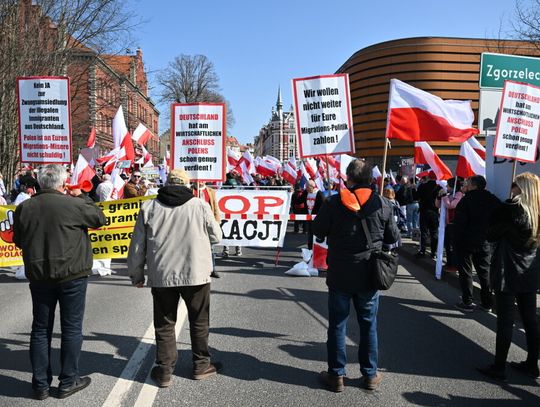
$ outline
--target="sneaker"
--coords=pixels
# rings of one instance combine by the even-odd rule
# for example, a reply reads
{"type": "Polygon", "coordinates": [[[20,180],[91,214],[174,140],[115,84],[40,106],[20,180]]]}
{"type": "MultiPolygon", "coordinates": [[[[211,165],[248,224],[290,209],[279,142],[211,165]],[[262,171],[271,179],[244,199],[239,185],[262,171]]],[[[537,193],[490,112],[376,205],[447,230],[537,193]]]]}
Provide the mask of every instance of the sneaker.
{"type": "Polygon", "coordinates": [[[213,271],[210,276],[214,278],[219,278],[221,277],[219,273],[215,271],[213,271]]]}
{"type": "Polygon", "coordinates": [[[87,387],[88,387],[91,382],[91,378],[89,377],[79,377],[74,383],[74,384],[69,387],[65,389],[59,389],[58,392],[58,397],[59,399],[63,399],[68,397],[80,391],[87,387]]]}
{"type": "Polygon", "coordinates": [[[507,381],[507,378],[505,374],[504,369],[497,368],[495,365],[491,365],[484,368],[476,368],[478,372],[479,372],[485,376],[498,381],[505,382],[507,381]]]}
{"type": "Polygon", "coordinates": [[[156,383],[158,387],[162,388],[166,388],[170,386],[171,384],[171,377],[166,378],[161,374],[161,370],[159,366],[154,366],[151,371],[150,378],[156,383]]]}
{"type": "Polygon", "coordinates": [[[382,374],[378,372],[377,372],[375,376],[371,378],[364,377],[363,380],[363,387],[368,390],[374,390],[378,387],[382,380],[382,374]]]}
{"type": "Polygon", "coordinates": [[[536,379],[540,378],[540,371],[538,365],[534,366],[533,366],[529,364],[525,361],[521,362],[510,362],[510,364],[509,364],[512,368],[521,372],[532,378],[536,379]]]}
{"type": "Polygon", "coordinates": [[[48,388],[44,389],[38,390],[33,390],[33,398],[36,400],[44,400],[48,398],[50,394],[48,388]]]}
{"type": "Polygon", "coordinates": [[[467,304],[463,302],[461,302],[455,304],[455,307],[463,312],[470,313],[474,311],[475,310],[475,306],[471,303],[472,304],[467,304]]]}
{"type": "Polygon", "coordinates": [[[343,376],[337,376],[329,374],[326,370],[319,373],[319,379],[322,384],[329,390],[338,393],[343,392],[344,388],[344,383],[343,376]]]}
{"type": "Polygon", "coordinates": [[[201,380],[216,375],[222,368],[222,363],[218,362],[213,362],[215,363],[210,364],[206,369],[198,373],[196,372],[193,373],[193,379],[196,380],[201,380]]]}

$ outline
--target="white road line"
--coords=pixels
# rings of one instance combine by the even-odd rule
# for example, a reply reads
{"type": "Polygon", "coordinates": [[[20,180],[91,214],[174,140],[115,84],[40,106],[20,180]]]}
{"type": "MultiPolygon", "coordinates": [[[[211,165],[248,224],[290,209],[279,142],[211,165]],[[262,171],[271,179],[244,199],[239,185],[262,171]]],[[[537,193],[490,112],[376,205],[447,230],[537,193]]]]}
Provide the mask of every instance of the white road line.
{"type": "MultiPolygon", "coordinates": [[[[134,405],[134,407],[147,407],[152,406],[157,395],[159,389],[154,383],[150,377],[150,371],[147,376],[144,384],[134,405]]],[[[178,312],[177,321],[175,328],[176,337],[178,341],[179,334],[181,329],[184,324],[187,317],[187,310],[183,301],[182,301],[178,312]]]]}
{"type": "Polygon", "coordinates": [[[155,341],[154,325],[151,323],[133,354],[123,370],[115,385],[109,394],[102,407],[115,407],[120,406],[123,398],[133,384],[133,380],[136,376],[147,355],[155,341]]]}

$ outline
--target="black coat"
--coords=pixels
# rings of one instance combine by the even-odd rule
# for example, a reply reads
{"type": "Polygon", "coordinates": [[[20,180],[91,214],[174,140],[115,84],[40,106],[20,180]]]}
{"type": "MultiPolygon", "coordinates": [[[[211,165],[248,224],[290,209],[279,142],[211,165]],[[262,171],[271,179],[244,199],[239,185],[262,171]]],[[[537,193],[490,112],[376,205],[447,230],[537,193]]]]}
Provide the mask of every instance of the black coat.
{"type": "Polygon", "coordinates": [[[361,219],[364,218],[370,231],[374,249],[381,249],[384,244],[392,245],[398,241],[400,235],[394,219],[392,205],[387,199],[373,193],[358,212],[358,213],[346,207],[341,201],[340,195],[334,195],[324,202],[317,216],[313,222],[313,231],[316,236],[322,238],[327,237],[328,249],[327,261],[328,269],[326,283],[330,288],[346,292],[354,293],[372,290],[367,264],[371,251],[368,247],[367,241],[362,226],[361,219]]]}
{"type": "Polygon", "coordinates": [[[22,249],[26,277],[31,281],[59,281],[91,274],[92,262],[92,251],[88,234],[88,228],[97,228],[105,224],[106,220],[105,216],[101,209],[88,197],[77,198],[65,195],[55,190],[43,190],[17,207],[14,216],[14,243],[22,249]]]}
{"type": "Polygon", "coordinates": [[[491,264],[490,273],[492,288],[496,291],[515,293],[535,292],[539,288],[540,270],[540,262],[538,258],[538,244],[531,239],[532,231],[526,214],[522,206],[515,201],[508,200],[493,212],[487,234],[488,240],[495,243],[491,264]]]}
{"type": "Polygon", "coordinates": [[[454,240],[457,248],[467,250],[481,247],[485,245],[487,241],[487,231],[491,215],[496,208],[500,205],[500,200],[494,195],[486,190],[477,190],[470,190],[465,194],[458,204],[455,210],[454,225],[454,240]]]}
{"type": "Polygon", "coordinates": [[[419,185],[416,192],[416,198],[419,202],[419,212],[438,212],[438,209],[435,204],[435,201],[441,188],[434,180],[430,180],[426,182],[419,185]]]}

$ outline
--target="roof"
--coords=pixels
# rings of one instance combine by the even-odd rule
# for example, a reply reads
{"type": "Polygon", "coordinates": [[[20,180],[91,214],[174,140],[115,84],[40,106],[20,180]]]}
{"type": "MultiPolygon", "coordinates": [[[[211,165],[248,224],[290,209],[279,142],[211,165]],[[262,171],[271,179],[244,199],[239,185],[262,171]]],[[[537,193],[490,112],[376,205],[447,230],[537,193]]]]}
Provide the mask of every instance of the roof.
{"type": "Polygon", "coordinates": [[[119,74],[124,75],[128,77],[130,76],[132,59],[136,57],[129,55],[100,55],[101,59],[115,71],[119,74]]]}

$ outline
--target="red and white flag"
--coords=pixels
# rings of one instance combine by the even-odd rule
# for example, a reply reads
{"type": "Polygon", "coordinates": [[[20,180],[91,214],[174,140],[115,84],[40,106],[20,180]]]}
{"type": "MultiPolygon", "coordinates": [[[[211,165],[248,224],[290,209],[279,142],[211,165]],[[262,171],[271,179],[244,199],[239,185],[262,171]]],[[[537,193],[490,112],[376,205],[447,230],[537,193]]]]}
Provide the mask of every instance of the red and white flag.
{"type": "Polygon", "coordinates": [[[241,158],[241,154],[233,150],[229,147],[227,147],[227,155],[228,171],[230,171],[238,165],[241,158]]]}
{"type": "Polygon", "coordinates": [[[93,148],[95,147],[96,137],[96,131],[94,127],[92,127],[92,128],[89,135],[86,146],[88,148],[93,148]]]}
{"type": "Polygon", "coordinates": [[[79,154],[77,162],[72,172],[72,175],[70,181],[70,185],[75,186],[82,186],[82,183],[86,181],[91,183],[92,178],[95,176],[95,172],[93,168],[89,164],[82,154],[79,154]]]}
{"type": "Polygon", "coordinates": [[[428,164],[436,176],[437,180],[447,180],[452,178],[452,173],[448,167],[444,163],[427,142],[423,141],[419,142],[415,142],[415,164],[428,164]]]}
{"type": "Polygon", "coordinates": [[[379,169],[377,165],[375,165],[372,169],[372,178],[376,180],[376,185],[381,185],[382,178],[382,174],[379,169]]]}
{"type": "Polygon", "coordinates": [[[250,174],[256,172],[254,159],[250,152],[246,150],[240,159],[240,162],[244,162],[246,163],[246,167],[250,174]]]}
{"type": "Polygon", "coordinates": [[[116,170],[111,176],[111,180],[113,184],[113,190],[111,194],[111,199],[115,200],[124,198],[123,197],[124,187],[127,182],[127,181],[123,179],[120,175],[120,171],[116,170]]]}
{"type": "Polygon", "coordinates": [[[312,178],[308,171],[304,162],[305,161],[301,161],[299,167],[300,173],[301,171],[301,176],[302,176],[308,181],[312,179],[312,178]]]}
{"type": "Polygon", "coordinates": [[[293,185],[295,184],[297,177],[297,173],[296,162],[294,158],[291,158],[283,167],[282,178],[290,184],[293,185]]]}
{"type": "Polygon", "coordinates": [[[486,176],[485,167],[485,162],[476,152],[470,144],[466,142],[461,145],[460,151],[456,168],[456,175],[463,178],[467,178],[476,175],[486,176]]]}
{"type": "Polygon", "coordinates": [[[276,169],[276,173],[280,171],[282,167],[282,166],[281,162],[276,158],[272,156],[268,155],[267,155],[263,157],[264,161],[268,162],[269,163],[276,169]]]}
{"type": "Polygon", "coordinates": [[[345,154],[341,154],[339,157],[339,162],[340,164],[339,169],[341,178],[346,181],[347,180],[346,171],[346,170],[348,166],[352,161],[356,159],[355,157],[345,154]]]}
{"type": "Polygon", "coordinates": [[[387,137],[411,141],[440,141],[463,142],[472,136],[479,133],[478,129],[472,128],[474,117],[470,101],[445,100],[396,79],[390,79],[389,110],[387,132],[387,137]]]}
{"type": "Polygon", "coordinates": [[[254,184],[255,182],[249,171],[247,162],[243,161],[242,160],[237,168],[237,169],[241,170],[239,171],[244,181],[247,185],[254,184]]]}
{"type": "Polygon", "coordinates": [[[273,176],[277,175],[277,168],[271,163],[265,160],[260,157],[256,157],[255,162],[256,171],[262,176],[273,176]]]}
{"type": "Polygon", "coordinates": [[[129,133],[124,119],[123,109],[121,105],[120,105],[113,119],[112,130],[114,148],[120,147],[124,139],[129,133]]]}
{"type": "Polygon", "coordinates": [[[304,160],[305,168],[309,175],[309,179],[314,179],[316,178],[317,168],[316,161],[312,158],[308,158],[304,160]]]}
{"type": "Polygon", "coordinates": [[[142,123],[139,123],[137,127],[133,132],[132,136],[132,140],[138,143],[139,145],[144,146],[149,139],[153,137],[153,134],[142,123]]]}
{"type": "Polygon", "coordinates": [[[485,160],[486,156],[486,151],[485,147],[481,145],[479,141],[473,136],[467,140],[467,142],[482,159],[483,160],[485,160]]]}

